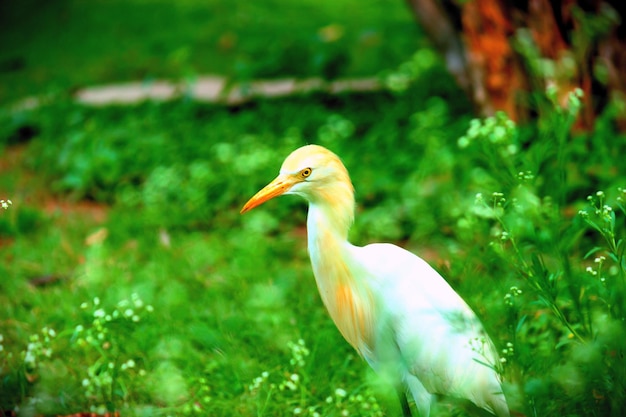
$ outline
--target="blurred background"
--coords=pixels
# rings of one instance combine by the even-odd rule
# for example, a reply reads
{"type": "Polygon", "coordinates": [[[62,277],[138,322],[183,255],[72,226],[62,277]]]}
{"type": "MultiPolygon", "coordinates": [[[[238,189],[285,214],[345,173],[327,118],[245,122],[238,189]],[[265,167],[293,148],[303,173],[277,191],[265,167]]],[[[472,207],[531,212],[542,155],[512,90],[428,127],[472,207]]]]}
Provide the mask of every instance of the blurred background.
{"type": "MultiPolygon", "coordinates": [[[[624,6],[618,1],[385,0],[131,1],[0,1],[0,335],[0,414],[33,416],[90,413],[101,415],[343,415],[374,416],[399,414],[394,391],[378,380],[336,330],[319,299],[306,251],[306,206],[296,198],[284,197],[240,217],[239,208],[276,174],[285,156],[299,146],[312,142],[329,148],[342,157],[356,187],[357,217],[349,238],[358,245],[387,240],[415,252],[436,268],[479,315],[502,354],[506,395],[514,415],[619,416],[626,403],[626,262],[624,255],[626,180],[624,6]]],[[[453,401],[441,401],[433,415],[466,416],[453,401]]]]}

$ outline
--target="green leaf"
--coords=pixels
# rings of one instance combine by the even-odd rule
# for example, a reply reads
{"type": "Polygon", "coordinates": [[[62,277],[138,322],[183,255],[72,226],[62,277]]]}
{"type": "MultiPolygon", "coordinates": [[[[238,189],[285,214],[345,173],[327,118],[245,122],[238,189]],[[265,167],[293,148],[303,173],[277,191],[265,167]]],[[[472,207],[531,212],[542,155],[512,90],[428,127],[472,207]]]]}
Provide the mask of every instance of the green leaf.
{"type": "Polygon", "coordinates": [[[515,332],[518,333],[521,329],[527,318],[527,315],[523,315],[518,322],[516,327],[515,332]]]}
{"type": "Polygon", "coordinates": [[[599,247],[597,246],[588,251],[583,257],[583,259],[587,259],[599,251],[603,250],[605,248],[599,247]]]}

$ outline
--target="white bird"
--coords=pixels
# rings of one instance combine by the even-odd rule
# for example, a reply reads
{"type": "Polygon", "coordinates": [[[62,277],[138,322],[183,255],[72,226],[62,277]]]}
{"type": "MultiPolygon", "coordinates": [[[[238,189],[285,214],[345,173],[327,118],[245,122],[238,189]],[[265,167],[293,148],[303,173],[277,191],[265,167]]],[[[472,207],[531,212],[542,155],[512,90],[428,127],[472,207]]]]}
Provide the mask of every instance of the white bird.
{"type": "Polygon", "coordinates": [[[422,259],[408,251],[391,244],[378,243],[360,247],[352,245],[347,239],[355,209],[354,190],[345,166],[335,154],[321,146],[309,145],[295,150],[286,158],[277,177],[248,201],[242,209],[243,213],[279,195],[294,194],[303,197],[309,204],[307,223],[309,256],[321,298],[335,324],[343,336],[377,372],[393,379],[397,387],[401,387],[400,397],[404,414],[410,416],[406,392],[413,398],[420,416],[428,417],[435,396],[442,395],[468,400],[479,408],[499,417],[509,417],[509,411],[497,369],[499,362],[495,347],[474,312],[438,273],[422,259]]]}

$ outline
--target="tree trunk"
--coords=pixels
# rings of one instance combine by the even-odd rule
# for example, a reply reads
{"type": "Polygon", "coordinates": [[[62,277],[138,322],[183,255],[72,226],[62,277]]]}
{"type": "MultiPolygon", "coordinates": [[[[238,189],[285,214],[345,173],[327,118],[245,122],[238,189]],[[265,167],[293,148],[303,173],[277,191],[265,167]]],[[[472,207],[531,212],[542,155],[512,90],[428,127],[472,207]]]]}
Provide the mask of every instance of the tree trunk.
{"type": "MultiPolygon", "coordinates": [[[[526,120],[538,108],[531,93],[551,87],[555,89],[560,102],[565,106],[568,94],[577,87],[584,92],[584,104],[579,123],[580,128],[590,129],[595,119],[611,100],[626,101],[626,0],[407,0],[416,17],[434,44],[444,56],[448,69],[471,98],[479,114],[490,115],[502,109],[514,120],[526,120]]],[[[626,115],[621,115],[620,124],[622,129],[626,128],[626,115]]]]}

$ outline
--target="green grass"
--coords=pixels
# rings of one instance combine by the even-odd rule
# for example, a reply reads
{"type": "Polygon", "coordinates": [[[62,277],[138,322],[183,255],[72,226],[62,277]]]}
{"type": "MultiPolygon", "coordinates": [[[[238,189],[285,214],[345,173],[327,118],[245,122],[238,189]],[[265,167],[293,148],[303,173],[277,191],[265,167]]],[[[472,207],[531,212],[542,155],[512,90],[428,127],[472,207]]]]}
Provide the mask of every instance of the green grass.
{"type": "Polygon", "coordinates": [[[64,92],[94,84],[162,78],[189,79],[201,74],[218,73],[238,81],[261,77],[354,76],[372,76],[382,69],[391,69],[403,62],[416,48],[422,38],[406,6],[400,1],[382,0],[329,2],[268,0],[257,2],[220,0],[201,1],[92,1],[66,0],[53,3],[35,0],[0,4],[0,102],[21,98],[25,96],[64,92]]]}
{"type": "MultiPolygon", "coordinates": [[[[232,76],[244,44],[257,53],[264,48],[252,34],[261,32],[285,42],[303,37],[311,48],[318,29],[331,23],[359,29],[358,17],[392,38],[358,64],[345,69],[345,74],[377,75],[397,65],[391,57],[410,61],[386,78],[398,93],[314,95],[256,102],[231,108],[181,101],[89,109],[57,96],[36,109],[0,111],[0,144],[3,154],[0,176],[0,199],[13,201],[0,215],[0,411],[19,409],[25,415],[51,415],[119,410],[124,415],[315,415],[393,415],[399,412],[394,395],[341,338],[321,304],[307,258],[304,230],[306,207],[296,198],[282,198],[240,217],[240,206],[274,176],[286,154],[304,143],[324,144],[342,156],[356,186],[358,211],[350,239],[358,244],[390,240],[423,256],[439,270],[479,315],[505,359],[505,390],[512,409],[529,416],[551,415],[588,416],[619,415],[626,402],[624,384],[626,264],[624,257],[626,173],[623,158],[626,139],[613,125],[614,115],[623,110],[617,101],[599,118],[592,133],[569,134],[579,106],[578,96],[571,95],[568,110],[558,108],[549,94],[539,94],[538,120],[518,127],[503,114],[484,120],[472,119],[470,108],[432,53],[423,49],[412,59],[398,38],[409,17],[378,12],[390,2],[373,2],[351,15],[333,2],[318,8],[307,2],[276,8],[270,1],[233,6],[239,47],[214,70],[196,63],[199,32],[222,33],[230,23],[203,12],[196,2],[163,3],[151,21],[146,9],[154,3],[68,2],[21,17],[43,28],[41,33],[23,33],[14,25],[5,30],[15,53],[18,39],[25,42],[19,54],[40,58],[49,70],[29,70],[2,74],[20,90],[12,98],[55,83],[61,90],[91,82],[108,82],[136,77],[143,65],[154,76],[220,71],[232,76]],[[67,53],[85,61],[85,73],[65,71],[68,62],[42,52],[55,30],[53,22],[66,16],[69,35],[81,25],[101,29],[114,15],[146,30],[124,44],[138,48],[119,74],[93,70],[125,53],[114,38],[84,34],[67,53]],[[153,39],[161,37],[169,53],[185,38],[191,46],[177,56],[184,66],[161,66],[141,57],[155,56],[153,39]],[[171,31],[154,31],[165,17],[171,18],[171,31]],[[205,17],[221,23],[204,28],[205,17]],[[303,9],[311,19],[297,24],[303,9]]],[[[294,75],[294,68],[274,49],[267,56],[280,64],[272,71],[239,72],[237,76],[294,75]]],[[[356,51],[351,28],[336,46],[348,56],[356,51]]],[[[463,410],[442,401],[438,416],[463,416],[463,410]]],[[[320,68],[308,63],[299,75],[320,75],[320,68]]]]}

